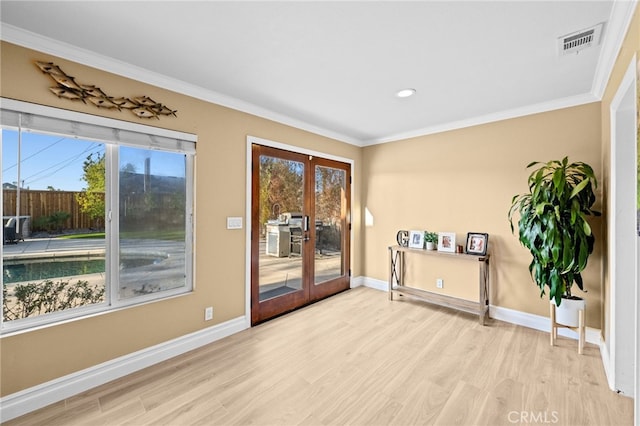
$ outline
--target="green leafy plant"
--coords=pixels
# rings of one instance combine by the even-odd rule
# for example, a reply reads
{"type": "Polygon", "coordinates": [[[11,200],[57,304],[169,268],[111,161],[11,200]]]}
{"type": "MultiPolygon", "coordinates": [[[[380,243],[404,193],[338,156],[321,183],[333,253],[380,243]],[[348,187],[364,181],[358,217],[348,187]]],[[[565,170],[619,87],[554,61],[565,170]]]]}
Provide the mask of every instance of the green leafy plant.
{"type": "Polygon", "coordinates": [[[71,217],[70,213],[62,211],[52,213],[49,217],[49,221],[53,230],[61,231],[63,227],[65,222],[71,217]]]}
{"type": "Polygon", "coordinates": [[[567,156],[561,161],[550,161],[546,163],[534,162],[530,163],[527,168],[538,166],[528,177],[529,192],[513,197],[508,215],[512,233],[514,232],[514,214],[519,212],[518,230],[520,243],[529,250],[533,258],[529,266],[529,270],[533,279],[541,291],[540,298],[548,288],[550,299],[560,306],[562,297],[572,298],[571,289],[574,282],[584,292],[583,280],[581,275],[593,250],[595,239],[587,219],[590,215],[597,216],[601,213],[592,209],[596,199],[594,192],[597,182],[593,170],[589,165],[581,162],[569,163],[567,156]]]}
{"type": "Polygon", "coordinates": [[[63,228],[66,221],[71,217],[70,213],[62,211],[58,211],[51,214],[47,216],[41,216],[34,220],[34,225],[33,225],[35,229],[44,230],[51,232],[57,231],[60,232],[63,228]]]}
{"type": "Polygon", "coordinates": [[[424,234],[425,243],[426,242],[438,243],[438,234],[434,232],[425,231],[424,234]]]}
{"type": "Polygon", "coordinates": [[[3,285],[3,317],[5,321],[20,319],[97,303],[104,301],[105,290],[104,286],[93,286],[84,280],[79,280],[73,284],[64,280],[57,281],[45,280],[39,283],[33,283],[17,284],[13,286],[10,294],[6,285],[3,285]]]}
{"type": "Polygon", "coordinates": [[[104,222],[105,210],[105,154],[94,153],[87,156],[83,164],[83,169],[84,173],[82,179],[87,183],[87,187],[82,189],[82,192],[76,194],[76,199],[80,206],[80,210],[89,216],[94,222],[98,230],[104,222]]]}

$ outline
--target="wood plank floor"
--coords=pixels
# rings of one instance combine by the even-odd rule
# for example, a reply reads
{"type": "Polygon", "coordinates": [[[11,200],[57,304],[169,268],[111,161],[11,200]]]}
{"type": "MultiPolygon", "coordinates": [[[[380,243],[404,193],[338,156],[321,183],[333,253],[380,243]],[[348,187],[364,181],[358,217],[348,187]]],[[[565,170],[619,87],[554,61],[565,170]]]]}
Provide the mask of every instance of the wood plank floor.
{"type": "Polygon", "coordinates": [[[10,421],[5,425],[299,425],[507,425],[518,424],[599,425],[631,425],[633,421],[633,400],[608,390],[598,348],[587,344],[583,355],[577,355],[577,341],[560,337],[556,347],[549,347],[549,334],[493,320],[484,327],[479,325],[476,316],[410,301],[388,301],[386,293],[366,288],[356,288],[303,309],[10,421]]]}

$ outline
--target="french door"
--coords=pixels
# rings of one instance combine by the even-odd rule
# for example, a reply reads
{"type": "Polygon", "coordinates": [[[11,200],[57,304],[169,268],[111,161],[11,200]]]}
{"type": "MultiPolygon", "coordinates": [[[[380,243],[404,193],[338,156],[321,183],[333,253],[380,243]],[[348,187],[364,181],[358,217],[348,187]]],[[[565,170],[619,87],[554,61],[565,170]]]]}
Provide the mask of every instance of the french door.
{"type": "Polygon", "coordinates": [[[350,215],[350,164],[253,144],[252,155],[251,318],[255,324],[349,288],[350,265],[349,261],[350,215]]]}

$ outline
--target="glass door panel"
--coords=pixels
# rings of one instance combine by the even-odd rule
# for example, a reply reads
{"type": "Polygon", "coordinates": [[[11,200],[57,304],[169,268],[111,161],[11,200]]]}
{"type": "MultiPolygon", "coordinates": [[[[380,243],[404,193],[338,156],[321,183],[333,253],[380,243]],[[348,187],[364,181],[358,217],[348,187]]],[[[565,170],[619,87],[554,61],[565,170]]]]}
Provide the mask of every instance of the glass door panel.
{"type": "Polygon", "coordinates": [[[346,170],[315,165],[315,240],[314,269],[314,284],[319,284],[345,275],[343,257],[343,242],[344,222],[346,210],[345,206],[346,170]]]}
{"type": "Polygon", "coordinates": [[[259,156],[259,230],[260,234],[259,251],[259,302],[286,295],[303,289],[302,281],[303,277],[303,230],[304,164],[297,161],[263,155],[259,156]]]}

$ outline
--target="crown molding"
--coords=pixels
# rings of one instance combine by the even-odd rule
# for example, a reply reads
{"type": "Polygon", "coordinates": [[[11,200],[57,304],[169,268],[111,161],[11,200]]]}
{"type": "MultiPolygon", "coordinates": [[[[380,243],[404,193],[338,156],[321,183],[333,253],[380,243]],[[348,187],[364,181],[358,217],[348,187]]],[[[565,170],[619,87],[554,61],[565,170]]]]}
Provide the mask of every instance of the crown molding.
{"type": "Polygon", "coordinates": [[[66,43],[55,40],[2,22],[2,29],[0,33],[1,40],[68,60],[84,65],[179,93],[208,102],[243,112],[326,137],[357,146],[362,146],[362,141],[334,131],[308,123],[262,107],[207,89],[139,67],[66,43]]]}
{"type": "Polygon", "coordinates": [[[572,107],[600,101],[591,94],[584,94],[551,101],[512,109],[490,114],[428,127],[390,136],[382,139],[376,139],[365,141],[363,146],[368,146],[392,142],[423,136],[471,127],[500,121],[510,119],[572,107]]]}
{"type": "Polygon", "coordinates": [[[592,93],[598,100],[602,99],[618,56],[625,38],[628,32],[635,10],[637,4],[637,0],[627,1],[616,0],[613,4],[609,20],[605,25],[605,33],[592,85],[592,93]]]}

